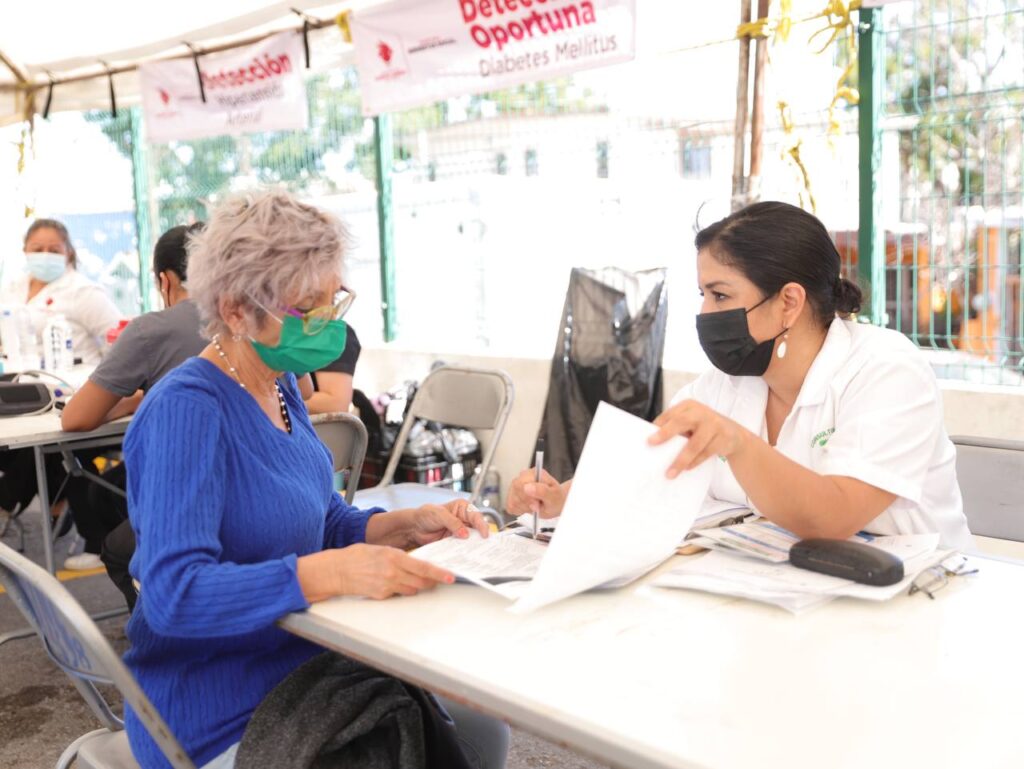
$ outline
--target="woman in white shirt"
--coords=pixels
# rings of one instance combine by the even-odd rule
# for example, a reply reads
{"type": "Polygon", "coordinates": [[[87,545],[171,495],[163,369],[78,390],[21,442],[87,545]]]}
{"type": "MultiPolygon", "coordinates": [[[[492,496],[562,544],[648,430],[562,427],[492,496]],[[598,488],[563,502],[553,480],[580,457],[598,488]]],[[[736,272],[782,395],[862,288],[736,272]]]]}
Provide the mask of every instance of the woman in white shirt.
{"type": "MultiPolygon", "coordinates": [[[[29,227],[24,242],[26,274],[11,282],[5,289],[1,304],[26,306],[36,336],[40,336],[49,316],[62,314],[71,326],[74,355],[87,365],[99,364],[107,330],[117,325],[120,314],[101,288],[76,272],[76,254],[67,229],[57,220],[38,219],[29,227]]],[[[37,480],[32,451],[28,449],[0,451],[0,507],[12,514],[25,509],[37,492],[37,480]]],[[[60,458],[52,455],[47,462],[48,485],[53,492],[63,475],[60,458]]],[[[79,453],[80,460],[90,455],[79,453]]]]}
{"type": "Polygon", "coordinates": [[[71,326],[74,355],[87,365],[98,365],[104,349],[106,332],[118,324],[120,313],[102,288],[77,272],[75,251],[66,227],[56,220],[38,219],[29,227],[24,242],[26,275],[14,280],[5,290],[2,304],[25,304],[37,338],[41,334],[49,317],[62,314],[71,326]]]}
{"type": "MultiPolygon", "coordinates": [[[[841,259],[825,227],[814,216],[786,203],[767,202],[751,205],[702,230],[696,237],[699,288],[705,300],[696,324],[701,345],[715,367],[682,390],[655,421],[654,445],[679,434],[688,437],[687,445],[666,472],[671,478],[708,460],[715,462],[708,504],[744,505],[802,537],[848,537],[860,530],[884,534],[937,532],[944,547],[965,548],[970,541],[955,472],[955,449],[944,429],[940,392],[932,370],[919,350],[900,333],[848,320],[860,309],[861,291],[841,274],[841,259]]],[[[507,506],[515,514],[536,510],[547,517],[559,514],[571,481],[560,484],[549,475],[534,483],[531,469],[514,480],[507,506]]]]}

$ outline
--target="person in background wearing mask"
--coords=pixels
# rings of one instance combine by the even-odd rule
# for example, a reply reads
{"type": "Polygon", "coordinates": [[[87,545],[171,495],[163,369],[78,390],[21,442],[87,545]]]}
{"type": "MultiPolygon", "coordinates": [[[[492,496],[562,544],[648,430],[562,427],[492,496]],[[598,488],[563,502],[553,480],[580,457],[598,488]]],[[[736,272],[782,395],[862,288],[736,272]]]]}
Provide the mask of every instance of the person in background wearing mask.
{"type": "MultiPolygon", "coordinates": [[[[479,512],[464,500],[388,512],[349,507],[334,490],[331,455],[315,434],[294,376],[319,369],[341,356],[347,332],[342,316],[353,299],[340,283],[348,236],[339,220],[282,192],[223,202],[194,240],[189,255],[189,291],[198,308],[208,346],[167,375],[146,395],[125,436],[124,455],[128,468],[129,517],[138,542],[130,573],[142,585],[126,631],[130,644],[125,662],[196,766],[233,767],[247,723],[269,692],[322,649],[275,626],[279,617],[335,595],[356,595],[375,598],[412,594],[455,579],[453,575],[407,554],[404,549],[450,536],[467,537],[471,527],[487,537],[488,529],[479,512]]],[[[471,747],[481,769],[502,769],[506,760],[508,728],[481,716],[463,720],[455,703],[451,705],[456,730],[471,747]]],[[[125,707],[125,724],[133,755],[143,769],[166,765],[165,759],[130,707],[125,707]]]]}
{"type": "MultiPolygon", "coordinates": [[[[29,227],[24,240],[26,274],[7,282],[0,298],[0,304],[25,306],[37,338],[41,335],[49,317],[60,313],[71,324],[74,355],[87,365],[97,365],[101,360],[106,332],[117,325],[120,313],[101,288],[76,271],[76,253],[66,227],[58,221],[50,219],[38,219],[29,227]]],[[[0,451],[0,507],[10,514],[19,513],[27,507],[38,491],[33,452],[29,449],[0,451]]],[[[55,492],[63,475],[60,457],[53,455],[47,461],[48,486],[51,492],[55,492]]],[[[99,453],[94,451],[80,454],[80,459],[86,459],[99,453]]],[[[62,505],[62,500],[54,500],[54,512],[62,505]]]]}
{"type": "MultiPolygon", "coordinates": [[[[841,259],[824,225],[808,212],[778,201],[753,204],[702,230],[696,237],[698,283],[705,302],[696,323],[700,344],[715,368],[684,388],[656,421],[650,443],[660,444],[679,434],[689,441],[665,473],[671,478],[710,459],[714,468],[708,498],[709,508],[748,507],[800,537],[846,538],[861,530],[882,534],[939,533],[941,548],[962,549],[971,543],[955,469],[956,451],[944,428],[941,395],[933,371],[919,349],[898,332],[849,320],[860,309],[861,289],[840,275],[841,259]]],[[[506,507],[513,515],[536,511],[546,518],[559,515],[572,481],[560,483],[546,473],[538,484],[531,469],[514,480],[506,507]]]]}
{"type": "MultiPolygon", "coordinates": [[[[186,284],[188,239],[202,228],[202,223],[171,228],[160,237],[153,250],[153,275],[164,309],[139,316],[124,329],[104,359],[65,407],[61,416],[62,428],[68,431],[90,431],[104,423],[132,413],[137,409],[144,393],[168,372],[202,350],[206,345],[200,334],[200,320],[195,304],[189,299],[186,284]]],[[[124,498],[84,478],[73,478],[69,480],[68,496],[75,525],[85,544],[83,553],[68,558],[63,566],[70,570],[89,570],[105,564],[112,579],[133,605],[135,593],[126,566],[135,546],[131,528],[127,524],[127,504],[124,498]]],[[[123,463],[104,473],[105,480],[121,488],[126,488],[126,469],[123,463]]]]}
{"type": "Polygon", "coordinates": [[[102,288],[76,271],[76,253],[66,227],[58,221],[50,219],[38,219],[29,227],[24,240],[26,274],[11,281],[4,289],[0,304],[23,305],[27,308],[36,336],[40,336],[50,316],[62,314],[71,326],[74,355],[87,365],[97,365],[104,351],[106,332],[117,325],[121,315],[102,288]]]}

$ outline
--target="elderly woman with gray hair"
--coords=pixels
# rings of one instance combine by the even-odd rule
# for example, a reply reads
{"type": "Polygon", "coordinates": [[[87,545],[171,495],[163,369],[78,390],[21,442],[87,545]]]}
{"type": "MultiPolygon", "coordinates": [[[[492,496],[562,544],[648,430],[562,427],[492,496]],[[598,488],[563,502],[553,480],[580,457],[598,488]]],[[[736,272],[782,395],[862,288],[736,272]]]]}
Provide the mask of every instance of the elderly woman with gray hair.
{"type": "MultiPolygon", "coordinates": [[[[461,501],[391,512],[350,508],[333,489],[330,455],[313,431],[295,379],[338,357],[345,343],[346,326],[341,318],[354,296],[342,286],[342,265],[348,234],[338,220],[283,193],[266,193],[252,199],[227,202],[213,213],[205,230],[194,237],[190,249],[189,286],[211,344],[152,387],[123,442],[128,472],[129,516],[139,544],[130,569],[142,586],[137,607],[126,628],[131,645],[125,661],[197,765],[228,769],[254,711],[274,688],[323,650],[275,627],[277,618],[331,596],[352,595],[381,599],[397,594],[408,595],[454,579],[450,573],[409,556],[403,549],[448,536],[467,536],[471,527],[486,536],[488,530],[478,511],[461,501]]],[[[508,738],[507,726],[450,707],[465,755],[486,769],[503,766],[508,738]]],[[[144,769],[168,765],[156,745],[129,710],[126,721],[133,753],[144,769]]]]}

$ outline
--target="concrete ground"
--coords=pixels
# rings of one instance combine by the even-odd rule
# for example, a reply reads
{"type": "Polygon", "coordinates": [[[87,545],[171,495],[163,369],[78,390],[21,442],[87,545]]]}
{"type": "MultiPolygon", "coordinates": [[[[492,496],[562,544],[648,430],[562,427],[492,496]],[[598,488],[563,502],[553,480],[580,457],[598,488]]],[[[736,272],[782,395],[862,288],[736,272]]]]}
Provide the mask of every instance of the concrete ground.
{"type": "MultiPolygon", "coordinates": [[[[51,769],[68,744],[84,733],[98,727],[98,723],[67,677],[47,657],[36,637],[6,642],[0,648],[0,766],[4,769],[51,769]]],[[[604,765],[556,746],[522,731],[514,730],[507,769],[535,769],[555,767],[562,769],[604,769],[604,765]]],[[[70,592],[91,613],[120,608],[124,600],[103,573],[65,581],[70,592]]],[[[42,555],[38,513],[25,513],[28,556],[41,563],[42,555]]],[[[0,633],[25,625],[8,595],[0,595],[0,633]]],[[[127,617],[123,615],[98,623],[106,636],[119,651],[127,647],[123,627],[127,617]]],[[[56,549],[58,566],[66,556],[71,539],[70,535],[58,542],[56,549]]],[[[120,702],[116,691],[108,691],[110,702],[120,702]]],[[[3,543],[14,546],[16,538],[9,533],[3,543]]]]}

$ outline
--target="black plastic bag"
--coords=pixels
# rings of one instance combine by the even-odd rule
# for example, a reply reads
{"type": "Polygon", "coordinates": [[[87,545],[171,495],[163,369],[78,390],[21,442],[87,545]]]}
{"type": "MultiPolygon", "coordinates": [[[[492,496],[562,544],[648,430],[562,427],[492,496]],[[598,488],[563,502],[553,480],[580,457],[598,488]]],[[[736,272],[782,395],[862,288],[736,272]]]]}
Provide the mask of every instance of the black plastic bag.
{"type": "Polygon", "coordinates": [[[662,409],[662,364],[667,318],[667,269],[661,268],[634,273],[616,268],[593,270],[574,268],[571,275],[551,370],[547,400],[539,435],[545,442],[545,469],[560,482],[572,477],[598,404],[605,401],[644,419],[653,419],[662,409]]]}

